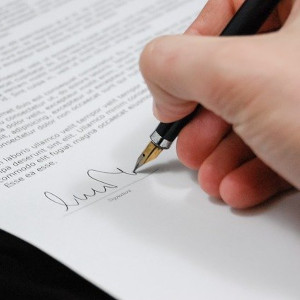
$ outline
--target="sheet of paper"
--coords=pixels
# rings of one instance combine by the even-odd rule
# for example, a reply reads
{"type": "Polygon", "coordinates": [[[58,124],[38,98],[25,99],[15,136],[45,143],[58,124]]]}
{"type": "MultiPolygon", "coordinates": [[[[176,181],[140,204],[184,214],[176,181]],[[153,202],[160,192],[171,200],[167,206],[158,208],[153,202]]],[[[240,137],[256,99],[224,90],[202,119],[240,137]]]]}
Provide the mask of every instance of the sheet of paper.
{"type": "Polygon", "coordinates": [[[151,98],[138,71],[138,57],[145,43],[157,35],[183,32],[202,8],[205,1],[187,0],[31,0],[2,0],[0,6],[0,191],[0,227],[35,245],[117,298],[126,300],[197,299],[299,299],[300,240],[299,229],[300,197],[298,193],[291,193],[257,209],[244,212],[235,211],[206,195],[197,184],[195,174],[181,166],[173,149],[165,152],[154,162],[135,175],[132,170],[138,156],[148,142],[148,137],[157,123],[151,112],[151,98]]]}

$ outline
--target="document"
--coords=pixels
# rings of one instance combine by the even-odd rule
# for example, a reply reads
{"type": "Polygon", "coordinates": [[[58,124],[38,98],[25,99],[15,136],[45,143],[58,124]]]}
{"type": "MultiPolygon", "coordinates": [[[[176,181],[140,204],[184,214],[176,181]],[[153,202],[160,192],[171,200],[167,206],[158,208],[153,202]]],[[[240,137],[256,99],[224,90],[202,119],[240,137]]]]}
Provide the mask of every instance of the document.
{"type": "Polygon", "coordinates": [[[0,103],[0,228],[9,232],[36,246],[118,299],[126,300],[205,299],[299,299],[300,241],[300,195],[295,192],[278,197],[271,202],[252,210],[241,212],[233,210],[205,194],[197,184],[196,175],[178,162],[174,148],[161,154],[157,160],[146,165],[137,174],[132,171],[139,155],[149,141],[149,136],[157,124],[152,114],[152,99],[138,69],[139,55],[147,42],[159,35],[182,33],[201,10],[206,1],[187,0],[2,0],[0,6],[0,103]]]}

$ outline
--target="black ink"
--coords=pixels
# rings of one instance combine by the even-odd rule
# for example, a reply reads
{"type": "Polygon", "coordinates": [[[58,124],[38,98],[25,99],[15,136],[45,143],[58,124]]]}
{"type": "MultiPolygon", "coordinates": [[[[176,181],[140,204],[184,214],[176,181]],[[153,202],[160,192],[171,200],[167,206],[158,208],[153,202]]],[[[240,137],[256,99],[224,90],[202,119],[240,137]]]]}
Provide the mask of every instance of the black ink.
{"type": "Polygon", "coordinates": [[[95,172],[104,174],[108,174],[115,175],[124,174],[132,176],[136,176],[137,175],[134,171],[134,173],[130,173],[126,172],[119,168],[115,168],[119,171],[117,172],[108,172],[102,171],[91,169],[87,171],[88,176],[92,178],[93,179],[95,178],[91,177],[90,172],[94,171],[95,172]]]}
{"type": "Polygon", "coordinates": [[[101,185],[96,188],[90,187],[91,192],[85,193],[81,196],[76,195],[72,194],[71,200],[65,200],[53,193],[48,191],[44,192],[44,196],[49,200],[54,203],[58,205],[64,206],[66,211],[68,211],[70,207],[80,206],[81,201],[86,201],[94,197],[98,194],[102,194],[106,193],[110,190],[118,189],[119,187],[114,184],[102,181],[101,179],[96,177],[96,175],[101,174],[118,175],[125,174],[123,175],[135,176],[138,174],[134,173],[130,173],[126,172],[119,168],[115,168],[118,170],[115,172],[109,172],[92,169],[87,171],[87,176],[94,181],[101,185]]]}
{"type": "Polygon", "coordinates": [[[59,205],[61,205],[65,207],[67,212],[70,206],[78,206],[79,204],[79,202],[75,200],[76,204],[67,204],[63,199],[56,195],[51,192],[44,192],[45,197],[51,201],[59,205]]]}

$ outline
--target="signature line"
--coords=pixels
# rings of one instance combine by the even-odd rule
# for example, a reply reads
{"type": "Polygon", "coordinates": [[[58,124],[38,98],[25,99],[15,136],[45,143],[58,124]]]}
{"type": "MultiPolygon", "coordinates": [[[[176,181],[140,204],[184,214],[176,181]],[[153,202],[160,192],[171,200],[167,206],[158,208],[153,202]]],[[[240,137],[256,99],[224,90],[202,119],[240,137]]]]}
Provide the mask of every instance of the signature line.
{"type": "Polygon", "coordinates": [[[99,201],[107,198],[118,192],[143,180],[150,176],[159,170],[160,169],[157,169],[155,170],[143,177],[125,186],[123,186],[116,190],[98,199],[77,209],[69,212],[64,215],[64,217],[70,216],[70,215],[75,213],[85,208],[94,204],[99,201]]]}

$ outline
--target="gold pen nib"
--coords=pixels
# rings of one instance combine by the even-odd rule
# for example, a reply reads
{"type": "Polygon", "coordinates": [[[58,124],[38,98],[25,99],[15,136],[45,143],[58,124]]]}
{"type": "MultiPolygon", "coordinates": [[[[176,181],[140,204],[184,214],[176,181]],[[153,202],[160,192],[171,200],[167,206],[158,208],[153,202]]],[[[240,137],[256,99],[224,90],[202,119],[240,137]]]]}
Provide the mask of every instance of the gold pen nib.
{"type": "Polygon", "coordinates": [[[160,153],[161,153],[162,149],[158,147],[151,142],[150,142],[142,153],[139,157],[133,171],[135,173],[138,168],[139,168],[148,162],[155,159],[160,153]]]}

